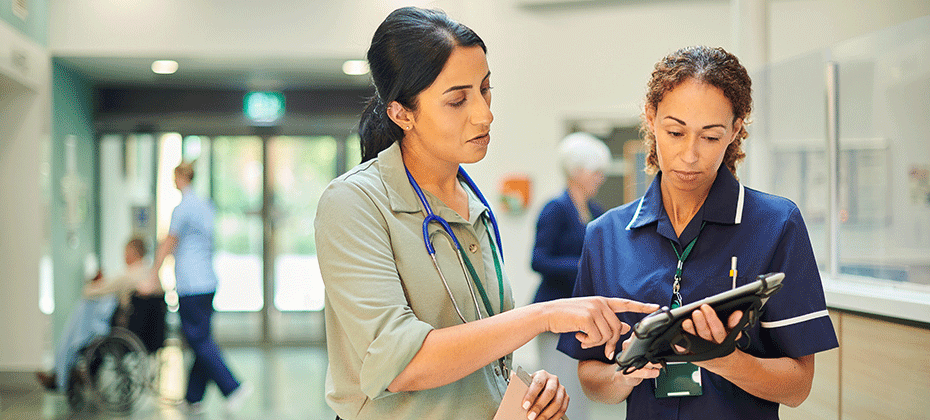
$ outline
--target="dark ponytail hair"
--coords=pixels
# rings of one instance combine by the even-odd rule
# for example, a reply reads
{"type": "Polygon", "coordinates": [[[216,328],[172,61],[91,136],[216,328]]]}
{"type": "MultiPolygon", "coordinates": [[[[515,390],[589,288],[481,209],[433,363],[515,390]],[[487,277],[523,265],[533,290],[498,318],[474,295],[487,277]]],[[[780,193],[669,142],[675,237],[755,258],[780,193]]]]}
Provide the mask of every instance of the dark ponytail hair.
{"type": "Polygon", "coordinates": [[[366,106],[361,116],[358,128],[363,162],[376,157],[382,151],[403,138],[403,130],[387,116],[386,105],[394,101],[411,110],[417,110],[416,96],[432,84],[443,68],[454,48],[458,46],[464,47],[479,46],[486,52],[486,46],[479,36],[469,28],[448,18],[443,12],[412,7],[404,7],[390,13],[375,32],[367,56],[375,89],[375,93],[366,106]]]}

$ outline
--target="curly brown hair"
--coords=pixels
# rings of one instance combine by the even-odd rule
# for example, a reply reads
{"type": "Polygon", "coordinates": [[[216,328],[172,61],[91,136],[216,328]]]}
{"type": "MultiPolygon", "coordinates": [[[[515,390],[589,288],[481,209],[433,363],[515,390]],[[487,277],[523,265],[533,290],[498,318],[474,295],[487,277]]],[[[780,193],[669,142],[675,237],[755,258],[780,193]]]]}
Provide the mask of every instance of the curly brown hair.
{"type": "Polygon", "coordinates": [[[752,109],[751,88],[751,80],[746,70],[734,55],[719,47],[693,46],[680,49],[668,55],[655,64],[655,68],[647,85],[644,110],[641,119],[640,131],[643,135],[647,154],[645,171],[652,175],[659,171],[655,134],[650,130],[646,118],[646,112],[656,109],[665,96],[684,82],[693,79],[719,88],[731,103],[734,123],[741,118],[743,122],[742,127],[726,150],[723,162],[736,177],[736,167],[745,157],[742,147],[743,140],[749,136],[746,127],[750,122],[749,117],[752,109]]]}

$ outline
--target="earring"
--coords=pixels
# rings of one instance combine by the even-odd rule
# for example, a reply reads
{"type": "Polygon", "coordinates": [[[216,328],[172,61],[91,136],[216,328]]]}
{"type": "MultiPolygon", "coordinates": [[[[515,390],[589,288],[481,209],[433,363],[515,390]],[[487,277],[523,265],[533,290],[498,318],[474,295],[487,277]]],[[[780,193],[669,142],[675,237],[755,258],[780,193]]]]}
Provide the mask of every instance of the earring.
{"type": "Polygon", "coordinates": [[[408,126],[407,125],[406,130],[410,130],[411,128],[412,127],[408,126]]]}

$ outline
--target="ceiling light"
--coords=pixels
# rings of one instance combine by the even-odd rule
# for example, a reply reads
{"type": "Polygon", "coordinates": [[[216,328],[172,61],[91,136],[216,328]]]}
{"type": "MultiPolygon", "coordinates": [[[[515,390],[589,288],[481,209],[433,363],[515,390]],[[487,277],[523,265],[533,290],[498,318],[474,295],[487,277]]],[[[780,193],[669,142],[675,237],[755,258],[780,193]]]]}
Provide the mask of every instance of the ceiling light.
{"type": "Polygon", "coordinates": [[[178,70],[179,66],[177,62],[172,60],[158,60],[153,62],[151,68],[154,73],[159,74],[173,74],[178,70]]]}
{"type": "Polygon", "coordinates": [[[348,60],[343,63],[342,69],[345,74],[350,75],[363,75],[369,73],[369,68],[368,63],[364,60],[348,60]]]}

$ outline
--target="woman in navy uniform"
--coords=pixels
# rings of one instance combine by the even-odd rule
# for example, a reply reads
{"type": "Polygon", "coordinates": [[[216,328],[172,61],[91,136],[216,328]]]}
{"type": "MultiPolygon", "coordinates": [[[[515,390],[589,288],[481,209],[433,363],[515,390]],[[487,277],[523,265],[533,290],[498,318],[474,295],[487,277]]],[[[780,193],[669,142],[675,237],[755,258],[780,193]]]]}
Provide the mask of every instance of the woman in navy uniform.
{"type": "MultiPolygon", "coordinates": [[[[759,323],[749,330],[750,345],[726,356],[694,363],[692,375],[700,390],[687,396],[665,389],[668,372],[653,364],[624,376],[597,348],[583,349],[575,338],[563,334],[558,348],[579,360],[579,378],[589,397],[607,403],[627,402],[627,419],[747,418],[756,420],[777,418],[780,404],[798,406],[810,393],[814,370],[814,354],[839,346],[826,309],[822,286],[805,224],[796,205],[787,199],[744,187],[736,178],[736,165],[745,157],[742,148],[751,107],[751,80],[736,57],[720,48],[690,47],[674,52],[657,63],[648,85],[643,118],[647,169],[658,174],[642,198],[609,211],[588,226],[574,296],[596,295],[627,298],[666,305],[687,304],[732,288],[731,261],[735,256],[738,262],[737,287],[754,279],[757,275],[770,272],[785,272],[782,289],[767,302],[759,323]]],[[[719,343],[738,320],[739,311],[723,321],[705,304],[682,325],[686,331],[719,343]]],[[[619,314],[621,320],[632,325],[642,318],[636,314],[619,314]]]]}

